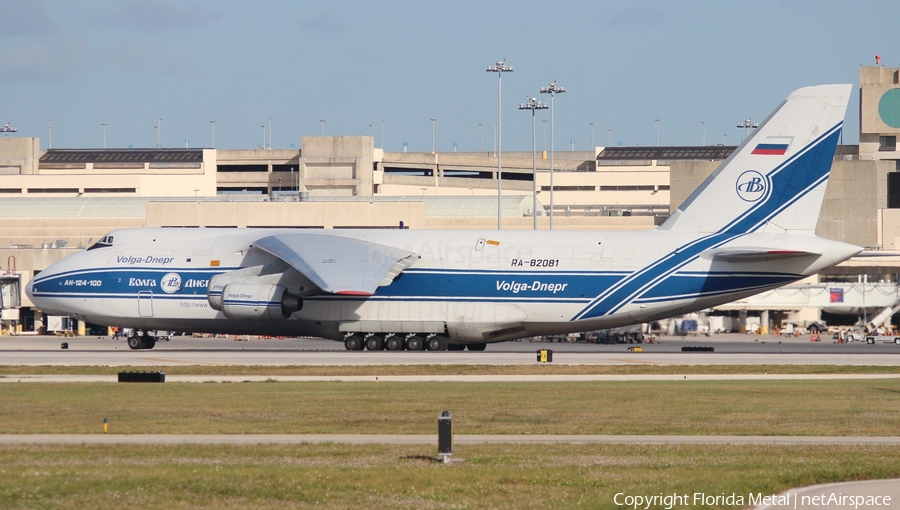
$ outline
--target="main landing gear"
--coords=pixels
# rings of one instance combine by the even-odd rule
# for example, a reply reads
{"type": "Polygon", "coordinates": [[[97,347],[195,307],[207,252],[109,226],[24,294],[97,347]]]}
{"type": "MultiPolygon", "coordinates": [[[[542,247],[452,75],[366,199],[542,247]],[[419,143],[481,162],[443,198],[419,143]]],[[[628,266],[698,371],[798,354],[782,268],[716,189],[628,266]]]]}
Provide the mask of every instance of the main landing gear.
{"type": "Polygon", "coordinates": [[[128,333],[127,341],[129,348],[133,350],[138,350],[153,349],[155,346],[158,338],[146,331],[142,331],[133,329],[128,333]]]}
{"type": "Polygon", "coordinates": [[[450,343],[448,337],[434,334],[405,334],[383,333],[352,333],[344,336],[344,344],[347,351],[379,351],[383,350],[394,351],[421,351],[425,350],[432,351],[461,351],[467,349],[471,351],[485,351],[487,343],[456,344],[450,343]]]}

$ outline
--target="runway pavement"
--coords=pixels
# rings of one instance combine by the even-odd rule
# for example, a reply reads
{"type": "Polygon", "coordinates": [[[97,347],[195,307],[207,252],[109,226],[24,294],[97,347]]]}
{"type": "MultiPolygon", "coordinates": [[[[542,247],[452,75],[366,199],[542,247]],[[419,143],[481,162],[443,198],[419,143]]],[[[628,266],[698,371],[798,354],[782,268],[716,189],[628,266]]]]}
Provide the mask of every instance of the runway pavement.
{"type": "Polygon", "coordinates": [[[813,343],[804,338],[749,337],[745,335],[716,335],[689,340],[668,338],[662,343],[644,344],[642,353],[628,352],[628,345],[600,345],[579,343],[513,342],[490,344],[485,352],[390,352],[347,352],[340,342],[318,339],[300,339],[235,341],[231,339],[176,337],[169,342],[159,342],[153,350],[129,350],[124,341],[101,337],[62,338],[51,336],[0,337],[0,365],[118,366],[237,365],[283,366],[288,365],[413,365],[438,364],[518,365],[535,364],[537,349],[552,349],[554,364],[609,365],[650,364],[703,365],[781,365],[798,364],[821,365],[900,365],[900,345],[835,344],[830,340],[813,343]],[[716,352],[681,352],[683,346],[710,346],[716,352]],[[63,342],[68,344],[68,349],[60,349],[63,342]]]}
{"type": "Polygon", "coordinates": [[[798,510],[830,508],[871,508],[896,506],[900,500],[900,479],[874,480],[834,483],[802,487],[783,492],[771,500],[771,504],[756,505],[755,510],[774,510],[789,509],[798,510]]]}

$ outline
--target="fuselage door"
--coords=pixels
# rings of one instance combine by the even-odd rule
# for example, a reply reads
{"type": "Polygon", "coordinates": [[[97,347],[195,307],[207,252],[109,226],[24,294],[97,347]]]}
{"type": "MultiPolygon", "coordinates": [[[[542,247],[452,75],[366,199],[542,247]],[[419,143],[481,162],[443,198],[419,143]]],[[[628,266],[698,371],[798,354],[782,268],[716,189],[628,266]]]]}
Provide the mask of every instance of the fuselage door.
{"type": "Polygon", "coordinates": [[[140,317],[153,317],[152,298],[152,291],[138,291],[138,311],[140,317]]]}

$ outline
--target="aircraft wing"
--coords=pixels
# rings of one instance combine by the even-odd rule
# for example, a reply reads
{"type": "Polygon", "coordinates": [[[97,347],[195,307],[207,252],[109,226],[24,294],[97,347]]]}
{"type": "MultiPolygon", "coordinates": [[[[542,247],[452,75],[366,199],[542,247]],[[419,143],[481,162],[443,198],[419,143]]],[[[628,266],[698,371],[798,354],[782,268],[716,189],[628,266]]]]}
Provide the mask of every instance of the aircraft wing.
{"type": "Polygon", "coordinates": [[[390,284],[403,270],[412,265],[417,258],[413,252],[357,239],[332,235],[310,234],[280,234],[262,238],[256,241],[253,246],[282,259],[308,278],[325,292],[342,295],[371,296],[378,287],[390,284]]]}

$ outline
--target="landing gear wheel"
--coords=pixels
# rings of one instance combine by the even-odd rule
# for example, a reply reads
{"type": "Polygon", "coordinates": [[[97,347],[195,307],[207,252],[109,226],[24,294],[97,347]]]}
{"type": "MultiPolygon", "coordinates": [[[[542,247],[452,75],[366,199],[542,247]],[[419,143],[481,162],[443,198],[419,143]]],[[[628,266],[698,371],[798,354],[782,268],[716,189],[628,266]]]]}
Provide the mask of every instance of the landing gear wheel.
{"type": "Polygon", "coordinates": [[[361,351],[364,347],[362,340],[359,336],[355,335],[350,335],[344,339],[344,343],[346,350],[351,351],[361,351]]]}
{"type": "Polygon", "coordinates": [[[447,343],[446,338],[439,336],[434,336],[427,339],[425,343],[426,349],[430,351],[443,351],[447,350],[447,343]]]}
{"type": "Polygon", "coordinates": [[[450,351],[464,351],[467,345],[463,344],[448,344],[447,346],[447,350],[450,351]]]}
{"type": "Polygon", "coordinates": [[[483,343],[475,343],[466,345],[466,348],[470,351],[485,351],[487,343],[481,342],[483,343]]]}
{"type": "Polygon", "coordinates": [[[381,337],[377,335],[373,335],[366,338],[365,342],[365,346],[367,350],[372,351],[378,351],[383,350],[383,341],[381,337]]]}
{"type": "Polygon", "coordinates": [[[419,336],[414,335],[407,338],[405,342],[406,346],[406,350],[411,351],[422,351],[425,347],[425,343],[423,338],[419,336]]]}
{"type": "Polygon", "coordinates": [[[392,351],[398,351],[403,350],[404,346],[404,342],[402,338],[396,335],[387,335],[384,340],[383,343],[385,350],[392,351]]]}
{"type": "Polygon", "coordinates": [[[130,349],[135,350],[144,349],[144,344],[141,337],[136,335],[128,336],[127,342],[130,349]]]}
{"type": "Polygon", "coordinates": [[[156,338],[151,336],[146,336],[148,337],[143,338],[143,349],[153,349],[155,346],[156,342],[156,338]]]}

